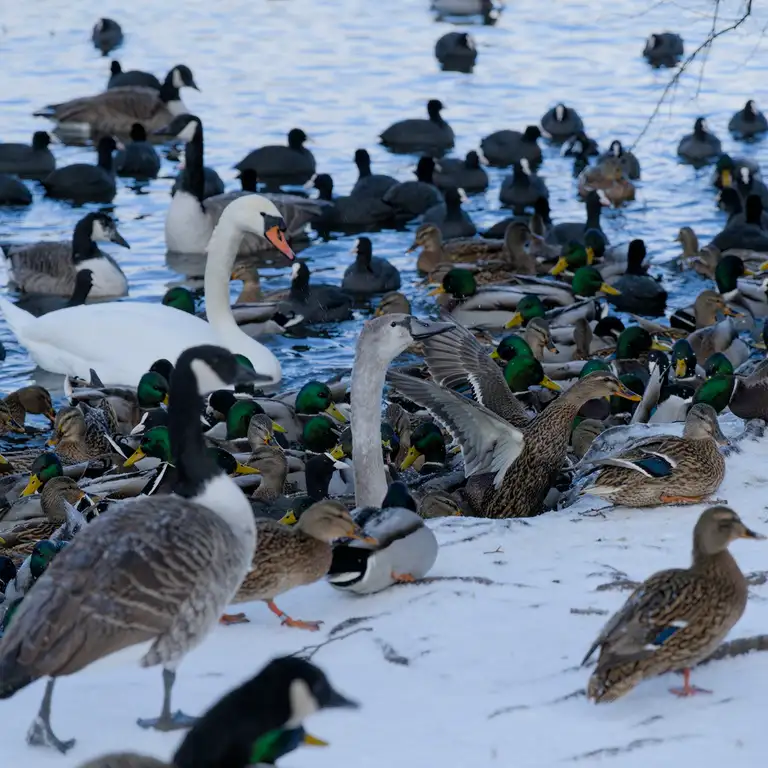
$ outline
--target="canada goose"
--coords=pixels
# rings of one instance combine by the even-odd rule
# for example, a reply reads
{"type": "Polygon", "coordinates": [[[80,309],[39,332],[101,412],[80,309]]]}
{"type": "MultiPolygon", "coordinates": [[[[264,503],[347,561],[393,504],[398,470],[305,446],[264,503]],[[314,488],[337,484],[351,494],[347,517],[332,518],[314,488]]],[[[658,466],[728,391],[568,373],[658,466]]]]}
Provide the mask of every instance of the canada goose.
{"type": "Polygon", "coordinates": [[[115,260],[96,246],[100,242],[113,242],[125,248],[131,248],[117,229],[114,220],[107,214],[93,211],[76,223],[71,242],[51,242],[43,241],[27,245],[11,246],[7,249],[10,277],[20,291],[32,294],[45,294],[66,297],[72,296],[75,286],[77,272],[86,269],[90,270],[93,276],[92,298],[112,298],[126,295],[128,291],[127,279],[115,260]]]}
{"type": "Polygon", "coordinates": [[[16,302],[16,306],[21,308],[33,315],[38,316],[66,307],[78,306],[85,303],[93,287],[93,272],[89,269],[81,269],[76,272],[75,285],[71,297],[67,299],[59,296],[42,294],[25,294],[16,302]]]}
{"type": "Polygon", "coordinates": [[[188,112],[180,98],[180,88],[187,87],[199,90],[190,69],[184,65],[178,65],[169,72],[159,92],[151,88],[139,87],[128,87],[112,88],[94,96],[74,99],[67,102],[48,106],[34,114],[57,121],[57,132],[64,137],[88,138],[93,135],[101,136],[106,134],[122,136],[129,135],[132,125],[138,122],[150,133],[167,125],[175,116],[188,112]]]}
{"type": "Polygon", "coordinates": [[[249,502],[232,480],[223,474],[207,451],[198,414],[200,396],[216,388],[258,377],[250,370],[240,365],[232,354],[217,346],[191,347],[180,355],[172,380],[169,419],[174,458],[179,477],[174,496],[133,498],[116,505],[89,525],[54,560],[18,608],[0,649],[0,698],[8,698],[40,677],[49,677],[41,709],[28,735],[29,744],[53,746],[64,754],[75,742],[58,740],[51,729],[50,710],[53,687],[57,677],[75,673],[99,659],[137,643],[153,642],[140,663],[144,666],[163,666],[164,698],[160,717],[138,721],[142,727],[166,731],[190,726],[191,719],[180,712],[171,714],[171,695],[179,661],[205,637],[247,573],[255,547],[255,525],[249,502]]]}
{"type": "Polygon", "coordinates": [[[52,152],[48,148],[51,142],[51,137],[47,132],[38,131],[33,134],[31,145],[20,143],[0,143],[0,173],[15,175],[21,178],[41,180],[55,170],[56,162],[52,152]]]}
{"type": "MultiPolygon", "coordinates": [[[[193,115],[185,114],[177,117],[157,133],[186,142],[185,153],[186,166],[184,175],[168,209],[165,225],[166,245],[169,251],[184,253],[201,253],[205,251],[212,233],[224,210],[235,200],[249,193],[241,192],[226,193],[204,199],[203,157],[204,151],[204,134],[201,119],[193,115]]],[[[317,217],[325,204],[293,195],[279,194],[261,195],[272,201],[282,215],[287,227],[286,236],[289,240],[302,234],[306,223],[317,217]]],[[[273,250],[273,246],[265,238],[249,233],[242,240],[238,253],[244,255],[273,250]]],[[[248,168],[240,174],[250,174],[248,168]]]]}
{"type": "Polygon", "coordinates": [[[113,163],[113,153],[118,146],[113,136],[104,136],[99,141],[97,147],[98,164],[77,163],[56,169],[41,182],[48,196],[54,198],[70,200],[76,203],[97,202],[111,202],[117,191],[113,163]]]}

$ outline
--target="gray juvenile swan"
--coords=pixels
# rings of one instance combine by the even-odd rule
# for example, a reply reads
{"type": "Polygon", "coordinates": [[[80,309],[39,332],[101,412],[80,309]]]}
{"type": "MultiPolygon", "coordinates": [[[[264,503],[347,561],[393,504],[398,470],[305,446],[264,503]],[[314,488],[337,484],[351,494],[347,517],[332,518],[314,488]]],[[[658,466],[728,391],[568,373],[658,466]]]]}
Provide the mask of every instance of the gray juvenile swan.
{"type": "Polygon", "coordinates": [[[180,712],[171,713],[171,694],[178,664],[189,651],[200,643],[213,627],[249,570],[256,542],[255,523],[249,502],[234,482],[224,474],[207,451],[199,418],[201,395],[234,383],[262,378],[240,365],[231,353],[220,347],[205,345],[182,351],[171,379],[171,402],[168,420],[177,479],[174,495],[124,500],[84,529],[67,549],[60,553],[20,606],[0,646],[0,698],[7,698],[41,677],[49,677],[41,708],[27,736],[29,744],[54,747],[64,754],[75,741],[60,742],[51,729],[50,714],[53,686],[58,677],[75,673],[94,662],[124,648],[148,641],[152,643],[140,662],[143,667],[163,665],[164,703],[159,718],[138,721],[142,727],[166,731],[189,726],[192,719],[180,712]]]}
{"type": "Polygon", "coordinates": [[[352,416],[351,423],[353,446],[353,461],[355,477],[355,501],[357,507],[380,507],[387,493],[385,467],[381,447],[381,400],[388,366],[392,360],[414,343],[448,331],[455,326],[451,323],[427,321],[406,314],[389,314],[367,320],[358,338],[351,379],[350,394],[352,416]]]}

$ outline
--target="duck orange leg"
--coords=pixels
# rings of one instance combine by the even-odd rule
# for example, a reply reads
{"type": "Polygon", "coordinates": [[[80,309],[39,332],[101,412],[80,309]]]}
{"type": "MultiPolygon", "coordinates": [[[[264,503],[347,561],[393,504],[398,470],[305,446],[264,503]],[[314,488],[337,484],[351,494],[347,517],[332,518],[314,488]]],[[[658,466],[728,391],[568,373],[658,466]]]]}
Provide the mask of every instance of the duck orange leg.
{"type": "Polygon", "coordinates": [[[660,497],[661,503],[668,504],[693,504],[700,503],[704,500],[704,496],[697,496],[693,497],[687,496],[680,496],[663,493],[660,497]]]}
{"type": "Polygon", "coordinates": [[[399,574],[393,571],[392,570],[391,575],[394,582],[399,583],[414,583],[417,579],[409,573],[399,574]]]}
{"type": "Polygon", "coordinates": [[[318,631],[323,621],[307,621],[295,620],[280,610],[272,600],[267,600],[266,602],[269,609],[281,619],[282,625],[312,631],[318,631]]]}
{"type": "Polygon", "coordinates": [[[669,691],[679,697],[686,697],[698,694],[712,694],[711,690],[699,688],[690,684],[690,678],[691,670],[687,668],[683,670],[684,684],[682,688],[671,688],[669,691]]]}
{"type": "Polygon", "coordinates": [[[243,623],[249,623],[250,620],[246,617],[245,613],[239,613],[237,614],[224,614],[219,618],[219,623],[225,625],[229,625],[243,623]]]}

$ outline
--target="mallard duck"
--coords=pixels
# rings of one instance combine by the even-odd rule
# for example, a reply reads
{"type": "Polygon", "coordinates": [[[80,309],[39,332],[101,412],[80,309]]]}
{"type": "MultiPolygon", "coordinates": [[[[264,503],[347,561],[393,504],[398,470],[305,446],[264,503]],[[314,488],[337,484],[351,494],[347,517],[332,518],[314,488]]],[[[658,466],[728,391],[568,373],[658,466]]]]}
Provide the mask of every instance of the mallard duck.
{"type": "Polygon", "coordinates": [[[468,480],[464,493],[476,515],[496,518],[533,516],[541,513],[544,499],[551,487],[553,478],[565,459],[572,423],[582,405],[590,399],[615,395],[638,403],[642,398],[630,390],[612,375],[596,372],[580,380],[554,401],[537,417],[521,430],[508,423],[492,411],[433,383],[394,373],[389,374],[390,381],[398,391],[423,406],[448,429],[461,446],[468,480]]]}
{"type": "Polygon", "coordinates": [[[60,543],[44,538],[33,545],[31,553],[18,564],[16,574],[13,579],[8,582],[5,589],[5,598],[0,607],[0,636],[7,633],[10,624],[21,602],[45,571],[61,549],[60,543]]]}
{"type": "Polygon", "coordinates": [[[406,456],[400,465],[401,471],[412,467],[422,474],[429,474],[443,469],[447,458],[445,440],[442,432],[433,422],[422,422],[413,431],[410,436],[410,446],[406,456]]]}
{"type": "Polygon", "coordinates": [[[533,357],[540,362],[544,359],[544,351],[548,350],[554,354],[558,354],[558,349],[555,345],[546,319],[538,317],[528,323],[522,336],[516,334],[508,335],[501,339],[491,354],[492,359],[507,362],[519,355],[533,357]]]}
{"type": "Polygon", "coordinates": [[[619,295],[615,296],[611,301],[619,312],[630,312],[657,317],[664,314],[668,294],[660,282],[647,274],[647,268],[643,264],[646,254],[646,247],[644,241],[636,238],[629,243],[627,268],[625,273],[616,279],[610,280],[610,285],[619,291],[619,295]]]}
{"type": "Polygon", "coordinates": [[[302,429],[300,441],[303,446],[309,451],[316,453],[325,453],[333,449],[337,444],[342,430],[341,426],[323,416],[316,416],[306,421],[302,429]]]}
{"type": "Polygon", "coordinates": [[[737,514],[729,507],[715,506],[703,511],[694,529],[692,565],[687,569],[671,569],[656,573],[640,585],[629,597],[621,610],[611,618],[583,660],[584,665],[599,647],[598,664],[589,681],[587,695],[596,702],[614,701],[628,692],[644,679],[683,669],[684,687],[670,689],[677,697],[706,692],[690,684],[690,670],[711,654],[739,620],[747,604],[747,581],[728,550],[729,543],[740,538],[756,540],[766,538],[746,527],[737,514]]]}
{"type": "Polygon", "coordinates": [[[0,435],[2,435],[10,432],[20,434],[25,434],[26,431],[23,425],[23,422],[19,422],[14,419],[11,413],[9,406],[4,402],[0,400],[0,435]]]}
{"type": "Polygon", "coordinates": [[[585,168],[578,177],[578,191],[582,199],[586,199],[590,192],[601,190],[614,207],[618,207],[624,203],[635,200],[635,188],[631,181],[625,176],[620,160],[615,157],[611,157],[595,166],[585,168]]]}
{"type": "Polygon", "coordinates": [[[397,291],[393,291],[382,296],[375,311],[374,316],[378,317],[387,314],[395,313],[406,314],[410,314],[411,310],[410,302],[405,295],[397,291]]]}
{"type": "Polygon", "coordinates": [[[112,447],[106,436],[115,434],[116,420],[114,412],[105,400],[99,409],[93,408],[84,403],[59,409],[54,424],[54,433],[46,444],[56,448],[57,454],[64,464],[75,464],[103,458],[112,452],[112,447]]]}
{"type": "Polygon", "coordinates": [[[612,157],[618,160],[624,173],[629,180],[636,180],[640,178],[640,165],[638,159],[630,150],[626,150],[620,140],[613,140],[610,145],[608,152],[598,156],[598,164],[612,157]]]}
{"type": "Polygon", "coordinates": [[[167,426],[159,426],[150,428],[143,432],[140,442],[136,449],[123,463],[123,468],[129,468],[146,458],[158,459],[161,463],[148,476],[140,492],[143,495],[163,495],[171,492],[177,480],[176,470],[173,465],[169,431],[167,426]]]}
{"type": "Polygon", "coordinates": [[[64,473],[61,461],[56,454],[48,452],[40,453],[38,452],[29,464],[28,469],[31,474],[26,485],[20,495],[24,497],[32,494],[43,488],[47,482],[57,477],[61,477],[64,473]]]}
{"type": "MultiPolygon", "coordinates": [[[[236,300],[235,305],[240,304],[254,303],[260,301],[264,298],[262,293],[259,273],[256,265],[244,263],[234,265],[230,279],[237,281],[242,281],[243,286],[236,300]]],[[[192,303],[192,311],[194,314],[194,303],[192,303]]]]}
{"type": "MultiPolygon", "coordinates": [[[[753,276],[754,272],[747,268],[742,258],[733,251],[722,256],[715,269],[714,277],[719,291],[724,300],[741,310],[745,310],[754,318],[764,317],[768,315],[768,295],[765,290],[765,284],[759,284],[740,278],[753,276]]],[[[738,313],[721,310],[725,314],[738,317],[738,313]]]]}
{"type": "Polygon", "coordinates": [[[272,660],[254,677],[225,695],[194,723],[169,763],[132,753],[113,753],[82,764],[79,768],[169,768],[199,764],[230,766],[234,768],[274,765],[278,759],[301,746],[328,746],[326,742],[307,733],[301,723],[310,715],[324,708],[357,708],[357,704],[338,693],[319,669],[309,662],[296,657],[283,657],[272,660]],[[299,704],[296,698],[295,690],[306,691],[308,705],[299,704]]]}
{"type": "Polygon", "coordinates": [[[714,279],[715,270],[721,255],[719,249],[711,245],[700,248],[698,237],[691,227],[685,226],[680,229],[675,241],[681,244],[683,251],[681,255],[681,264],[683,268],[692,268],[702,276],[714,279]]]}
{"type": "Polygon", "coordinates": [[[56,414],[52,404],[50,393],[44,388],[38,385],[30,385],[17,390],[6,396],[3,400],[15,422],[20,425],[24,425],[27,414],[43,415],[53,424],[55,420],[56,414]]]}
{"type": "Polygon", "coordinates": [[[32,547],[38,540],[50,538],[55,531],[66,521],[66,504],[76,505],[86,494],[72,478],[59,476],[52,478],[43,486],[40,499],[42,511],[45,516],[46,520],[18,524],[0,535],[0,550],[11,550],[15,553],[25,555],[31,553],[32,547]]]}
{"type": "MultiPolygon", "coordinates": [[[[276,521],[264,519],[256,519],[257,544],[253,557],[251,570],[240,586],[232,602],[236,603],[261,600],[282,620],[282,625],[316,631],[322,622],[307,622],[293,619],[278,608],[273,599],[293,588],[313,583],[328,573],[332,559],[331,541],[341,538],[354,538],[372,542],[352,518],[344,505],[335,501],[325,500],[315,504],[302,515],[295,526],[290,527],[276,521]]],[[[222,623],[228,624],[248,621],[244,614],[230,615],[225,613],[221,618],[222,623]]]]}
{"type": "Polygon", "coordinates": [[[426,576],[436,561],[438,553],[438,543],[434,534],[417,512],[417,505],[403,483],[395,482],[390,485],[381,507],[365,507],[354,509],[352,517],[368,538],[334,546],[332,563],[326,579],[335,588],[357,594],[371,594],[382,590],[396,583],[411,582],[426,576]]]}
{"type": "Polygon", "coordinates": [[[705,361],[714,354],[720,352],[724,353],[736,368],[749,358],[750,352],[749,347],[738,336],[738,331],[731,317],[726,317],[724,320],[712,326],[695,331],[688,336],[688,340],[692,347],[698,359],[705,361]]]}
{"type": "Polygon", "coordinates": [[[692,308],[675,311],[670,318],[670,328],[691,332],[712,327],[718,322],[718,313],[728,316],[735,316],[736,314],[725,302],[723,295],[711,290],[705,290],[698,295],[692,308]]]}
{"type": "Polygon", "coordinates": [[[631,444],[615,456],[596,460],[592,463],[600,469],[592,484],[583,492],[609,499],[616,504],[634,507],[645,507],[663,504],[698,503],[718,489],[725,475],[725,461],[718,449],[718,444],[728,444],[718,425],[716,411],[704,402],[693,406],[688,413],[682,437],[665,436],[646,438],[631,444]]]}
{"type": "Polygon", "coordinates": [[[579,459],[583,458],[586,454],[594,441],[606,428],[603,422],[597,419],[583,418],[577,417],[577,422],[571,433],[570,440],[571,448],[575,456],[579,459]]]}
{"type": "Polygon", "coordinates": [[[416,231],[413,242],[405,253],[409,253],[422,248],[417,260],[416,267],[419,272],[425,274],[431,273],[440,264],[446,262],[474,262],[499,257],[505,244],[501,240],[471,239],[466,238],[444,241],[440,229],[433,224],[422,224],[416,231]]]}

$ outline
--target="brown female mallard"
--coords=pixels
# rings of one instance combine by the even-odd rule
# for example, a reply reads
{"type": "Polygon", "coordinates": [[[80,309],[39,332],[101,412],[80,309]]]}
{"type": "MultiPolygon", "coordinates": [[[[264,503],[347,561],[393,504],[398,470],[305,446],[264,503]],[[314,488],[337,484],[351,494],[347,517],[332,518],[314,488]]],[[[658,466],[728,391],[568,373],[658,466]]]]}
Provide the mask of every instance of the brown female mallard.
{"type": "MultiPolygon", "coordinates": [[[[281,618],[283,625],[317,631],[321,623],[295,620],[280,610],[274,603],[274,598],[293,588],[314,583],[327,574],[332,562],[332,541],[341,538],[367,539],[361,529],[356,525],[345,506],[336,501],[326,500],[314,504],[302,514],[297,524],[290,527],[276,521],[261,518],[256,520],[257,542],[251,569],[235,595],[233,603],[261,600],[266,602],[271,611],[281,618]]],[[[225,614],[220,620],[226,624],[248,621],[244,614],[231,615],[225,614]]]]}
{"type": "Polygon", "coordinates": [[[54,447],[63,464],[75,464],[105,457],[113,451],[107,437],[116,434],[117,422],[114,411],[107,401],[103,400],[98,408],[93,408],[84,403],[63,408],[57,413],[54,424],[54,433],[47,444],[54,447]]]}
{"type": "Polygon", "coordinates": [[[694,529],[692,565],[687,569],[671,569],[655,573],[632,593],[621,610],[609,621],[583,660],[584,665],[599,646],[600,654],[596,668],[588,683],[587,696],[597,703],[614,701],[628,692],[642,680],[683,669],[684,687],[671,689],[678,697],[710,692],[690,685],[690,670],[713,653],[717,647],[743,614],[747,601],[747,582],[727,547],[738,538],[766,539],[745,526],[736,513],[728,507],[716,506],[703,511],[694,529]]]}
{"type": "Polygon", "coordinates": [[[565,459],[573,420],[583,404],[589,400],[613,395],[637,402],[642,398],[628,389],[613,375],[598,371],[579,380],[570,389],[548,405],[546,409],[520,430],[493,411],[437,384],[396,373],[389,373],[389,380],[399,392],[428,409],[451,433],[461,446],[468,481],[463,493],[476,516],[498,518],[535,516],[542,512],[544,500],[565,459]]]}
{"type": "Polygon", "coordinates": [[[79,488],[75,480],[64,476],[59,476],[48,480],[43,487],[40,497],[41,507],[46,519],[20,523],[0,535],[0,554],[9,554],[9,550],[15,554],[24,557],[32,552],[34,546],[40,539],[48,539],[66,520],[66,502],[74,506],[86,493],[79,488]]]}
{"type": "Polygon", "coordinates": [[[405,252],[409,253],[421,248],[416,265],[418,271],[426,274],[431,273],[442,262],[468,263],[500,257],[504,246],[504,240],[495,240],[464,238],[453,239],[444,242],[439,228],[432,224],[422,224],[416,231],[413,243],[405,252]]]}
{"type": "Polygon", "coordinates": [[[46,389],[38,385],[30,385],[17,390],[6,396],[3,401],[8,408],[12,417],[18,424],[23,426],[27,413],[38,415],[44,415],[53,424],[55,420],[56,413],[53,406],[50,394],[46,389]]]}
{"type": "Polygon", "coordinates": [[[5,402],[0,401],[0,436],[9,432],[23,434],[26,432],[22,422],[17,421],[13,416],[9,407],[5,402]]]}
{"type": "Polygon", "coordinates": [[[583,170],[578,179],[578,187],[579,195],[585,200],[591,191],[602,191],[615,208],[625,203],[635,199],[635,188],[633,183],[626,177],[619,161],[615,158],[611,157],[595,166],[589,166],[583,170]]]}
{"type": "Polygon", "coordinates": [[[600,468],[592,485],[584,489],[585,493],[606,498],[616,504],[634,507],[656,506],[662,504],[698,503],[718,489],[725,475],[725,461],[718,449],[718,444],[726,444],[727,440],[720,429],[715,410],[707,403],[697,403],[688,412],[682,437],[658,436],[641,439],[631,444],[617,455],[596,460],[592,463],[600,468]]]}

